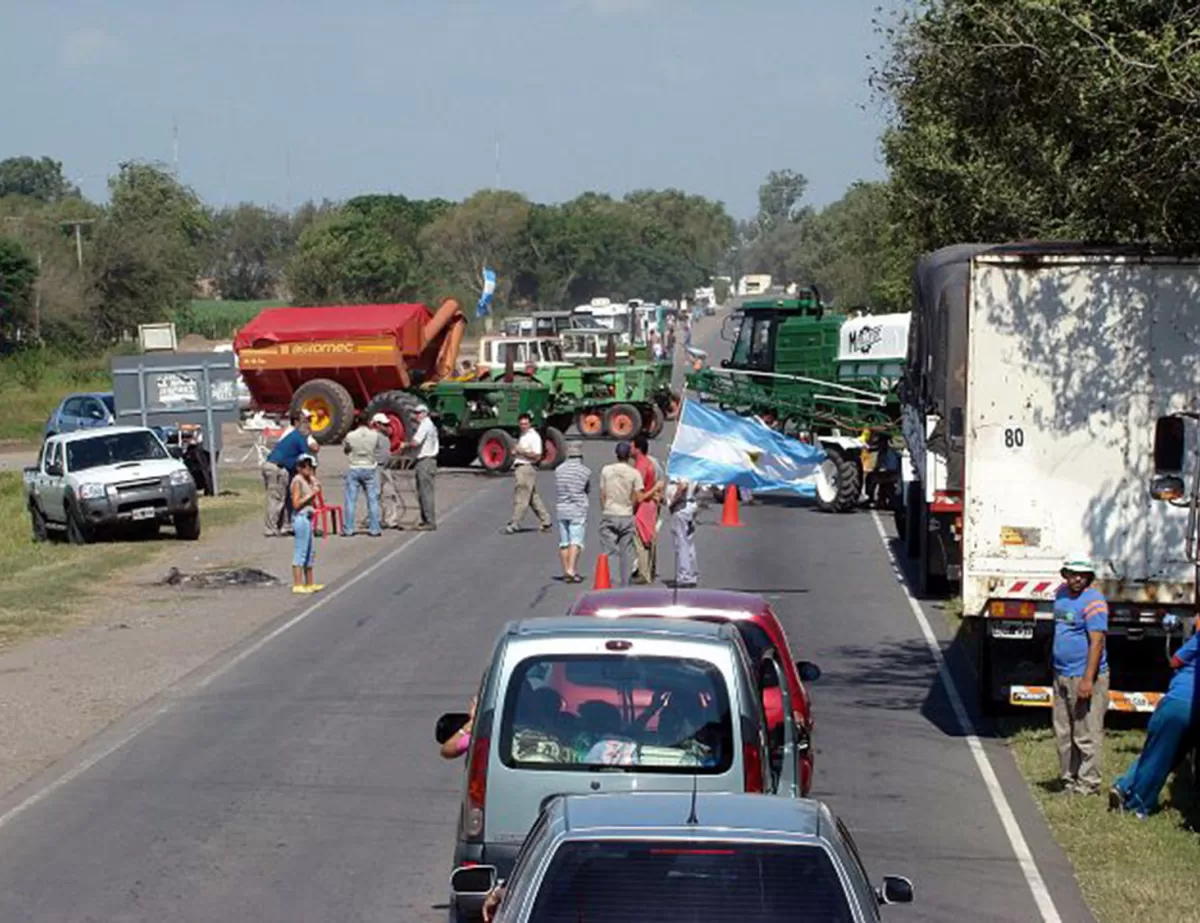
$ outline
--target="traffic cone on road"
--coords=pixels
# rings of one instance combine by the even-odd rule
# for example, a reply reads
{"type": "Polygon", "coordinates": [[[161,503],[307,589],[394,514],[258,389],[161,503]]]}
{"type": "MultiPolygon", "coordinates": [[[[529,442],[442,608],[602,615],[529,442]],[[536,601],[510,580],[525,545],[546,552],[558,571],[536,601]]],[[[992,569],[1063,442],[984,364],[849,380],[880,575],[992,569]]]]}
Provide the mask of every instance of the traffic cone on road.
{"type": "Polygon", "coordinates": [[[612,589],[608,555],[604,553],[598,555],[595,573],[593,589],[598,590],[612,589]]]}
{"type": "Polygon", "coordinates": [[[726,527],[742,527],[739,517],[739,501],[738,488],[731,483],[726,489],[721,526],[726,527]]]}

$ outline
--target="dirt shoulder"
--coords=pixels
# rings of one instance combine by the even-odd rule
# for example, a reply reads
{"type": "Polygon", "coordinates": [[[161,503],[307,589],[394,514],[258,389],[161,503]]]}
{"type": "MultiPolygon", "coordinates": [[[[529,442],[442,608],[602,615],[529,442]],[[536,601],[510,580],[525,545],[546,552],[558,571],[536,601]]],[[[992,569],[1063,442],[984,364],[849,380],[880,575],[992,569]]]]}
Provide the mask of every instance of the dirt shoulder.
{"type": "MultiPolygon", "coordinates": [[[[0,793],[8,791],[63,756],[109,724],[297,604],[290,587],[291,540],[262,537],[261,504],[244,503],[234,523],[205,528],[202,540],[190,544],[164,537],[147,560],[108,576],[71,604],[70,627],[51,636],[34,638],[0,654],[0,793]],[[200,589],[160,584],[172,567],[189,574],[217,568],[256,567],[280,579],[280,586],[200,589]]],[[[318,539],[317,577],[331,583],[373,556],[406,540],[412,533],[390,531],[378,540],[367,537],[318,539]]],[[[437,481],[438,511],[447,512],[487,484],[483,474],[442,470],[437,481]]],[[[322,474],[329,502],[341,502],[340,457],[331,450],[322,474]]],[[[249,500],[259,489],[252,478],[254,468],[245,468],[229,479],[249,500]]],[[[415,504],[407,510],[405,521],[415,523],[415,504]]]]}

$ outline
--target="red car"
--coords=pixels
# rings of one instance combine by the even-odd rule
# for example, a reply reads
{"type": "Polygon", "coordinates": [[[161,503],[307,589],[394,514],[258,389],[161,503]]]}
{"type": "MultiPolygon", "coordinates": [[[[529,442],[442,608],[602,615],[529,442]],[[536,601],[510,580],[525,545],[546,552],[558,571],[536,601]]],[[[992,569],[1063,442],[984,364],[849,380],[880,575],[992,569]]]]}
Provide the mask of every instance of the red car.
{"type": "Polygon", "coordinates": [[[814,663],[794,660],[785,632],[768,602],[760,596],[742,592],[708,589],[673,589],[662,587],[641,587],[587,592],[578,599],[567,614],[607,618],[634,617],[673,617],[732,623],[737,627],[756,665],[756,674],[763,689],[763,703],[772,740],[782,740],[782,699],[775,670],[762,668],[765,656],[772,653],[780,666],[790,692],[796,726],[801,729],[800,752],[801,791],[804,796],[810,792],[813,774],[812,717],[808,694],[804,684],[818,679],[821,671],[814,663]]]}

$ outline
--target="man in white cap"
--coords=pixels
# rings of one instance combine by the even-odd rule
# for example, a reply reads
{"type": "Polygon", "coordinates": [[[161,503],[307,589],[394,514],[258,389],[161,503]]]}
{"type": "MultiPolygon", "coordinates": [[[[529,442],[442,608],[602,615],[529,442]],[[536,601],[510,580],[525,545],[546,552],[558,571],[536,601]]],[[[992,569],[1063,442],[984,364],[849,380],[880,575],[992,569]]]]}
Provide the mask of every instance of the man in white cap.
{"type": "Polygon", "coordinates": [[[415,458],[414,473],[421,521],[416,528],[419,532],[436,530],[435,491],[436,468],[440,445],[436,426],[430,418],[428,406],[421,404],[415,408],[417,427],[408,445],[415,458]]]}
{"type": "Polygon", "coordinates": [[[1106,598],[1092,586],[1096,567],[1085,554],[1073,554],[1064,561],[1060,572],[1064,582],[1057,590],[1054,603],[1055,632],[1053,646],[1054,691],[1053,725],[1060,761],[1062,791],[1083,794],[1099,794],[1101,790],[1101,762],[1104,718],[1108,705],[1109,678],[1105,644],[1109,613],[1106,598]]]}
{"type": "Polygon", "coordinates": [[[378,411],[371,418],[371,426],[377,433],[376,458],[380,482],[380,520],[382,529],[401,529],[402,505],[397,480],[397,473],[392,467],[392,456],[391,447],[392,425],[387,415],[378,411]]]}

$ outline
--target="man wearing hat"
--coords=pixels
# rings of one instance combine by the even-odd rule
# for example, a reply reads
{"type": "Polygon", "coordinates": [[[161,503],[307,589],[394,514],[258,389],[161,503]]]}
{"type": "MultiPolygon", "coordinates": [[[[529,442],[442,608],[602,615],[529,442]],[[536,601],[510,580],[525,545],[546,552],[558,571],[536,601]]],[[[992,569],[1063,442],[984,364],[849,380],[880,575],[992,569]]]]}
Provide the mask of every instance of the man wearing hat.
{"type": "Polygon", "coordinates": [[[1061,573],[1064,582],[1056,592],[1054,603],[1055,632],[1053,646],[1054,691],[1053,726],[1060,762],[1062,791],[1097,795],[1101,789],[1101,762],[1104,718],[1108,705],[1109,678],[1105,644],[1108,621],[1108,607],[1105,597],[1092,586],[1096,569],[1087,555],[1073,554],[1064,561],[1061,573]]]}
{"type": "Polygon", "coordinates": [[[559,555],[563,570],[563,581],[569,583],[580,583],[583,579],[578,572],[578,561],[583,548],[589,508],[591,470],[582,462],[583,447],[580,441],[572,441],[567,444],[565,461],[556,469],[556,510],[559,527],[559,555]]]}
{"type": "Polygon", "coordinates": [[[368,519],[368,532],[373,537],[381,536],[380,511],[380,482],[377,458],[378,432],[370,426],[365,415],[360,413],[356,417],[356,427],[343,439],[343,450],[347,454],[349,465],[345,477],[345,509],[342,535],[349,537],[355,532],[358,493],[361,489],[367,493],[368,519]]]}
{"type": "Polygon", "coordinates": [[[430,418],[428,406],[420,403],[415,409],[417,427],[408,445],[415,459],[414,471],[421,522],[415,527],[419,531],[432,531],[436,529],[435,494],[435,481],[437,469],[437,459],[440,447],[437,428],[430,418]]]}
{"type": "Polygon", "coordinates": [[[380,520],[382,529],[400,529],[402,505],[397,480],[397,473],[392,467],[392,458],[391,445],[392,431],[391,422],[386,414],[377,411],[370,420],[372,429],[377,432],[376,458],[380,483],[380,520]]]}

